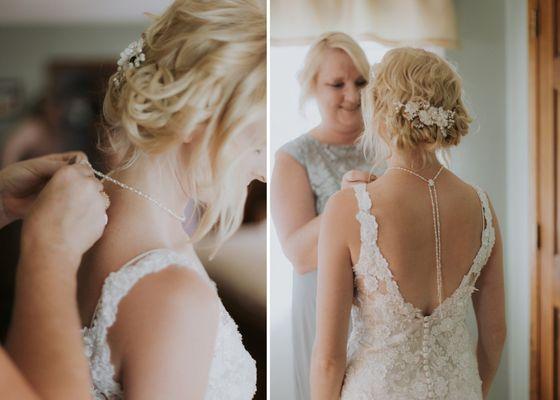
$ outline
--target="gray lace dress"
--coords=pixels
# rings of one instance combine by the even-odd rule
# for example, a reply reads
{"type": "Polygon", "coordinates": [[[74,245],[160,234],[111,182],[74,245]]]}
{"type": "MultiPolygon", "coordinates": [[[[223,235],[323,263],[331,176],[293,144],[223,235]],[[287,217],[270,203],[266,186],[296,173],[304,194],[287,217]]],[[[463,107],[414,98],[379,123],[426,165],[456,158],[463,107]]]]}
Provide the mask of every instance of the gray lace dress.
{"type": "MultiPolygon", "coordinates": [[[[301,164],[306,170],[311,188],[315,196],[315,206],[317,215],[322,213],[329,197],[340,189],[340,184],[342,177],[347,171],[355,169],[370,172],[371,164],[366,161],[359,145],[334,145],[326,144],[313,137],[310,133],[306,133],[283,145],[279,150],[288,154],[301,164]]],[[[309,376],[310,361],[315,332],[315,321],[317,274],[316,270],[301,276],[294,271],[293,276],[292,305],[292,329],[295,382],[295,400],[310,400],[309,376]]]]}

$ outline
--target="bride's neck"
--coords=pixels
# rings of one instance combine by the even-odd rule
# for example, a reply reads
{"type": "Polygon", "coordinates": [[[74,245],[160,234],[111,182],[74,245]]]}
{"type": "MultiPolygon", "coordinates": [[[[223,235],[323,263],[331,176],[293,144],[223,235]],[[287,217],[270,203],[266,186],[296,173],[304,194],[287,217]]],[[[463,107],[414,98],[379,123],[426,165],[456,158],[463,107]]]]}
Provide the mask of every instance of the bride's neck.
{"type": "Polygon", "coordinates": [[[428,171],[432,169],[441,167],[441,164],[434,152],[426,153],[423,154],[419,152],[411,151],[397,151],[393,150],[391,155],[387,160],[387,168],[396,167],[404,168],[416,171],[428,171]]]}
{"type": "MultiPolygon", "coordinates": [[[[122,170],[116,170],[111,177],[153,198],[179,216],[183,216],[184,210],[189,198],[182,188],[177,169],[173,168],[171,164],[162,159],[144,157],[136,162],[129,168],[122,170]]],[[[186,238],[181,222],[152,202],[131,191],[119,187],[109,182],[105,182],[105,188],[110,197],[113,210],[108,209],[110,223],[111,217],[115,220],[141,221],[142,225],[149,227],[149,231],[144,234],[153,235],[161,246],[170,247],[179,241],[184,243],[186,238]]]]}

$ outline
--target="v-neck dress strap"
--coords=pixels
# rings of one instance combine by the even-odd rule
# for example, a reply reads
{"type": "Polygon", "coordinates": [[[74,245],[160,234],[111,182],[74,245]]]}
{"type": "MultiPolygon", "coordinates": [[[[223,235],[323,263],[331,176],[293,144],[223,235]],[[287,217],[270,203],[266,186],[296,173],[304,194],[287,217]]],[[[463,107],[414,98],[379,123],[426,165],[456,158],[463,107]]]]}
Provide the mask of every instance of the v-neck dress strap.
{"type": "Polygon", "coordinates": [[[361,398],[392,399],[439,399],[482,400],[482,388],[474,345],[466,321],[477,279],[492,253],[495,237],[491,211],[487,196],[480,188],[475,187],[481,203],[484,221],[479,249],[458,288],[448,297],[428,316],[403,298],[386,259],[378,247],[378,223],[372,209],[374,202],[364,183],[354,186],[358,209],[355,218],[359,221],[361,241],[359,259],[353,267],[356,287],[356,300],[352,307],[352,330],[348,344],[348,356],[345,377],[341,395],[341,400],[351,400],[361,398]]]}

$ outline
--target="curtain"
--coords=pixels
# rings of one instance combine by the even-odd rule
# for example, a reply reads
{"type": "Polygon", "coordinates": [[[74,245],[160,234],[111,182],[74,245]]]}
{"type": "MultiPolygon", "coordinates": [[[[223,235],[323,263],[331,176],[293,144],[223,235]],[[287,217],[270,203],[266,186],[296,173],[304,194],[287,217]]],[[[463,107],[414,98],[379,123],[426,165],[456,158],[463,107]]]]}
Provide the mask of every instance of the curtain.
{"type": "Polygon", "coordinates": [[[416,45],[456,48],[458,44],[455,10],[453,0],[270,0],[271,45],[291,45],[308,44],[321,34],[328,31],[342,31],[359,40],[370,40],[391,46],[416,45]]]}

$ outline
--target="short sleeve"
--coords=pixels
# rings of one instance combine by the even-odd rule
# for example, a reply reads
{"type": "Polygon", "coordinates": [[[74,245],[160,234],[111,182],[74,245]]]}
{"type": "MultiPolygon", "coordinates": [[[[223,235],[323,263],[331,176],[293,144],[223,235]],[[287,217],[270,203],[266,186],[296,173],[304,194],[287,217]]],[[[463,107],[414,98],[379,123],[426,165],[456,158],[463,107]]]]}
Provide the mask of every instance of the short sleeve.
{"type": "Polygon", "coordinates": [[[305,149],[303,145],[304,144],[300,138],[296,138],[296,139],[286,143],[281,147],[280,147],[279,151],[282,151],[288,154],[303,166],[305,167],[306,165],[305,149]]]}

